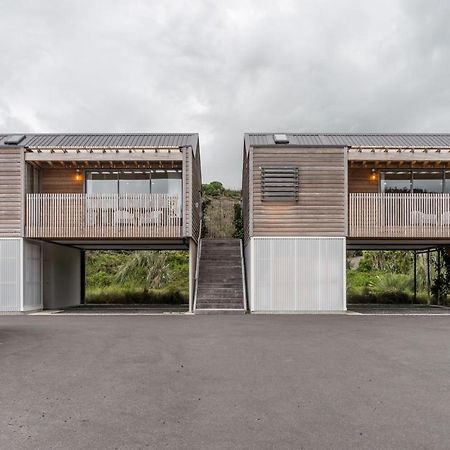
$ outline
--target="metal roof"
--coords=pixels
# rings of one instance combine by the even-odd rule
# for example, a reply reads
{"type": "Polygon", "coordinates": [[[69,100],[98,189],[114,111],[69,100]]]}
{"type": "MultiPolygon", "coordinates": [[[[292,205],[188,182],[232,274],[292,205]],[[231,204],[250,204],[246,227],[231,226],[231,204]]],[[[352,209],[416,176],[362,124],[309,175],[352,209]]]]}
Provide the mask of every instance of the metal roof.
{"type": "MultiPolygon", "coordinates": [[[[67,134],[63,133],[59,134],[45,134],[24,133],[25,139],[16,146],[28,148],[50,147],[54,148],[101,147],[120,147],[124,148],[131,147],[169,147],[192,146],[194,151],[198,145],[198,134],[194,133],[176,134],[156,134],[128,133],[124,134],[112,133],[108,133],[102,134],[98,133],[84,134],[79,133],[67,134]]],[[[13,146],[5,143],[9,136],[21,134],[20,133],[0,134],[0,147],[8,148],[13,146]]]]}
{"type": "MultiPolygon", "coordinates": [[[[300,146],[345,146],[350,147],[354,146],[387,147],[450,147],[450,133],[418,133],[396,134],[368,133],[361,134],[303,133],[285,133],[289,140],[289,144],[283,145],[300,146]]],[[[274,140],[274,135],[279,133],[246,133],[245,138],[246,146],[280,146],[280,144],[276,144],[274,140]]]]}

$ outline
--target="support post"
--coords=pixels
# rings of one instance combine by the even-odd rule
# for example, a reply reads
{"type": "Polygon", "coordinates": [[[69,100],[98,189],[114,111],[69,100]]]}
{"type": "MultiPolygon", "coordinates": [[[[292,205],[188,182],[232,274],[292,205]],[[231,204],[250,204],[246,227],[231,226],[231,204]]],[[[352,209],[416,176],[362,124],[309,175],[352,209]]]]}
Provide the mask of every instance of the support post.
{"type": "Polygon", "coordinates": [[[427,249],[427,302],[429,306],[431,303],[431,284],[430,265],[430,249],[427,249]]]}
{"type": "Polygon", "coordinates": [[[438,253],[437,276],[438,280],[437,287],[437,304],[440,305],[441,291],[441,286],[440,288],[441,280],[441,250],[442,249],[438,248],[438,253]]]}
{"type": "Polygon", "coordinates": [[[197,245],[193,239],[189,239],[189,312],[193,312],[194,293],[195,287],[195,278],[197,262],[197,245]]]}
{"type": "Polygon", "coordinates": [[[414,290],[413,303],[415,304],[417,300],[417,253],[415,249],[414,252],[414,290]]]}
{"type": "Polygon", "coordinates": [[[85,250],[81,250],[80,253],[80,304],[83,305],[86,303],[85,295],[86,277],[86,268],[85,270],[86,264],[86,257],[85,250]]]}

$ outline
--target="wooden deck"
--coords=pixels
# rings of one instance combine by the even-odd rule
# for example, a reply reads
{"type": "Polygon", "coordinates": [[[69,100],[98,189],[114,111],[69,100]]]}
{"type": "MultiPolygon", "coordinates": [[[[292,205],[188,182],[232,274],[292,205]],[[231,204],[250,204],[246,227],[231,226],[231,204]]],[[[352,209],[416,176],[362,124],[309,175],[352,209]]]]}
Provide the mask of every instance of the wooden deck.
{"type": "Polygon", "coordinates": [[[58,238],[62,239],[85,238],[103,238],[107,239],[118,238],[175,238],[182,237],[182,208],[181,201],[176,195],[162,194],[40,194],[27,194],[26,225],[26,236],[30,238],[58,238]]]}
{"type": "Polygon", "coordinates": [[[372,193],[351,193],[349,197],[349,237],[356,238],[416,238],[420,239],[429,238],[446,239],[450,238],[450,194],[394,194],[372,193]]]}

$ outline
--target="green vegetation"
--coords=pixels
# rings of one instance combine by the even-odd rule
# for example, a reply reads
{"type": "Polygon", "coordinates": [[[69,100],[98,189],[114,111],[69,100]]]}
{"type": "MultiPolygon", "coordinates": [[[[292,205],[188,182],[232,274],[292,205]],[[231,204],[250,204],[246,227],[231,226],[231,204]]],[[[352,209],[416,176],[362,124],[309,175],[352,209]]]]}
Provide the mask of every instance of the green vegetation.
{"type": "MultiPolygon", "coordinates": [[[[414,299],[413,261],[414,255],[412,251],[364,251],[362,252],[349,252],[347,259],[347,298],[349,303],[382,303],[386,304],[401,303],[412,303],[414,299]]],[[[417,255],[417,288],[416,303],[449,304],[448,295],[449,278],[450,270],[446,270],[445,259],[442,254],[441,278],[438,277],[437,265],[438,253],[433,251],[430,255],[430,283],[428,283],[427,262],[427,255],[423,253],[417,255]],[[438,290],[440,298],[437,297],[438,290]]],[[[448,261],[450,268],[450,257],[448,261]]]]}
{"type": "Polygon", "coordinates": [[[242,207],[240,203],[235,203],[234,206],[234,214],[233,223],[234,227],[233,238],[242,239],[243,239],[244,235],[243,221],[242,212],[242,207]]]}
{"type": "Polygon", "coordinates": [[[202,236],[209,238],[230,238],[232,237],[241,238],[242,234],[242,217],[240,201],[241,192],[237,190],[226,189],[219,181],[214,181],[210,183],[202,185],[203,198],[202,209],[203,214],[202,229],[202,236]]]}
{"type": "Polygon", "coordinates": [[[188,252],[184,251],[88,251],[86,255],[86,303],[145,304],[182,304],[188,302],[188,267],[189,263],[188,252]]]}
{"type": "Polygon", "coordinates": [[[209,198],[212,197],[225,197],[234,198],[238,200],[240,199],[241,191],[239,190],[233,190],[225,188],[222,183],[217,181],[214,181],[207,184],[202,184],[202,191],[203,197],[209,198]]]}

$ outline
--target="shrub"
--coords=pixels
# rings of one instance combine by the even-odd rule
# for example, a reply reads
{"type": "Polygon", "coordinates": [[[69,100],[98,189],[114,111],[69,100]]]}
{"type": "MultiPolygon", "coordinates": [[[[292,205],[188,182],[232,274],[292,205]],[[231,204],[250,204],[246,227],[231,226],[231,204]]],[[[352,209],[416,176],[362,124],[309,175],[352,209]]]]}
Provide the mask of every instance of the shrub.
{"type": "Polygon", "coordinates": [[[86,292],[86,303],[91,304],[163,304],[180,305],[188,303],[188,296],[180,291],[173,289],[149,290],[140,288],[124,287],[115,285],[105,288],[100,288],[88,289],[86,292]]]}

